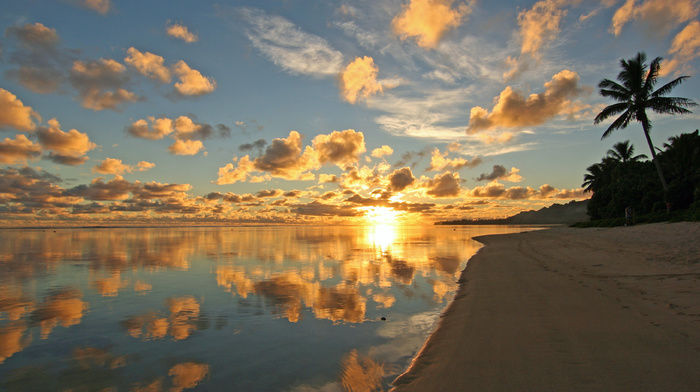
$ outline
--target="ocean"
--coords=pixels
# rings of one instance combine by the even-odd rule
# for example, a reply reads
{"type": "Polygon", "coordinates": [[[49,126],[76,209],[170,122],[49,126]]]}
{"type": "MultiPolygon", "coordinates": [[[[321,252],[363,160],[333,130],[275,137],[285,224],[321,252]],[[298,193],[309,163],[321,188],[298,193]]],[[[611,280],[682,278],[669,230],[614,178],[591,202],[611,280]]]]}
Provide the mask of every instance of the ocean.
{"type": "Polygon", "coordinates": [[[0,391],[283,391],[385,391],[408,366],[435,327],[439,316],[454,295],[461,270],[482,245],[471,238],[479,235],[519,232],[533,228],[516,226],[300,226],[0,229],[0,391]]]}

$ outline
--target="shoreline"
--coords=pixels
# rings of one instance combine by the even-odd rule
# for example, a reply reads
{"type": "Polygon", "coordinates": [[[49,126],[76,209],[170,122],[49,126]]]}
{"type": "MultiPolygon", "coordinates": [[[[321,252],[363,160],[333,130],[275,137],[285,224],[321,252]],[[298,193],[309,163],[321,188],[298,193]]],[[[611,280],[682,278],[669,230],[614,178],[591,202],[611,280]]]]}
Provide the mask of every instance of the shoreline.
{"type": "Polygon", "coordinates": [[[444,312],[436,329],[416,356],[408,370],[394,381],[392,392],[421,391],[473,391],[496,390],[579,391],[602,390],[632,391],[653,390],[697,391],[700,387],[700,303],[700,222],[646,224],[629,227],[579,229],[560,227],[522,233],[476,237],[484,246],[468,262],[460,277],[457,294],[444,312]]]}

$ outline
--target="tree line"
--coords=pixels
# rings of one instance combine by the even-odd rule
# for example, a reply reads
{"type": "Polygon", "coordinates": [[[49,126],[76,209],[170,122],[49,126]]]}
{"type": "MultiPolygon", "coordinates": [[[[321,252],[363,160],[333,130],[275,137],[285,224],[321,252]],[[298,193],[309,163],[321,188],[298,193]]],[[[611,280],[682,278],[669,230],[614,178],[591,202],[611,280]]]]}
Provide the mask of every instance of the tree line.
{"type": "Polygon", "coordinates": [[[643,214],[686,209],[692,206],[700,209],[700,137],[697,131],[671,137],[662,150],[654,147],[650,134],[652,126],[646,110],[657,113],[674,115],[691,113],[689,107],[698,106],[695,102],[687,98],[667,96],[672,90],[690,76],[681,76],[655,90],[662,58],[656,57],[647,67],[645,54],[641,52],[631,59],[620,61],[621,70],[617,77],[618,82],[607,79],[602,80],[598,85],[601,96],[613,99],[616,103],[606,107],[594,118],[594,123],[598,124],[612,117],[616,117],[603,134],[601,139],[608,137],[616,130],[625,128],[632,122],[640,123],[652,157],[650,162],[645,155],[634,155],[634,147],[629,141],[616,143],[601,161],[588,167],[582,185],[586,191],[593,193],[588,205],[588,214],[592,220],[619,218],[629,206],[638,214],[643,214]]]}
{"type": "Polygon", "coordinates": [[[593,192],[586,208],[591,220],[621,218],[626,208],[631,207],[636,214],[660,213],[669,210],[681,210],[693,207],[700,208],[700,135],[697,129],[694,133],[686,133],[672,137],[664,145],[664,149],[657,152],[656,159],[664,174],[668,191],[664,190],[655,164],[647,159],[646,155],[635,155],[634,146],[628,141],[616,143],[599,162],[588,167],[582,185],[586,192],[593,192]]]}

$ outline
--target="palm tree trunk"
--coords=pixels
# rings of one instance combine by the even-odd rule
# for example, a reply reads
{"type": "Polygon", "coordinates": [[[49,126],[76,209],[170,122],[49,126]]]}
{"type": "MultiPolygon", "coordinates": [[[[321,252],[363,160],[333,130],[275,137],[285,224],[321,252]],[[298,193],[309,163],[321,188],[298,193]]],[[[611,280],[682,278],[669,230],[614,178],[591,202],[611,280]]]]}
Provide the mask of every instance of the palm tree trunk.
{"type": "Polygon", "coordinates": [[[662,168],[657,158],[655,150],[648,131],[648,124],[643,121],[642,123],[646,139],[652,154],[652,160],[654,163],[658,173],[663,188],[665,193],[669,192],[668,191],[668,186],[664,176],[662,168]]]}

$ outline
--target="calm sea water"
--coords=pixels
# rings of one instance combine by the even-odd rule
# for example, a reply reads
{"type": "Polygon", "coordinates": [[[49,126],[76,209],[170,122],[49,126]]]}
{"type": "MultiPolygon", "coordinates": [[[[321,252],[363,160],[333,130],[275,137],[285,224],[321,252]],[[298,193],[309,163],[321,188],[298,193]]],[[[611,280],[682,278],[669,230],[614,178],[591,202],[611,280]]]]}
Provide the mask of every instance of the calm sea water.
{"type": "Polygon", "coordinates": [[[528,230],[524,227],[460,226],[401,227],[397,226],[335,227],[277,227],[207,228],[0,229],[0,391],[296,391],[387,391],[392,381],[405,370],[432,330],[441,312],[453,297],[460,272],[480,246],[472,236],[528,230]]]}

